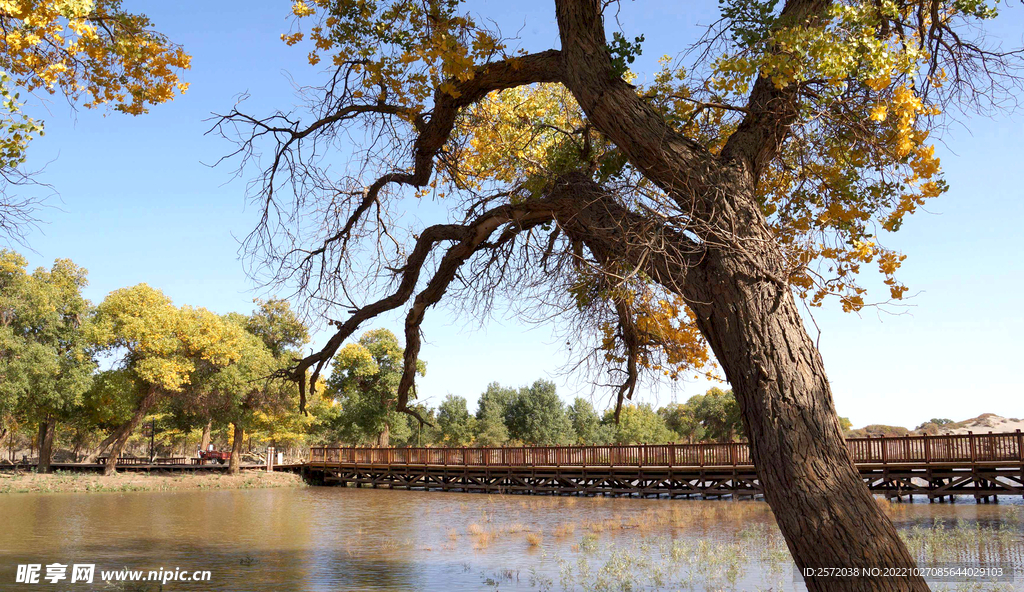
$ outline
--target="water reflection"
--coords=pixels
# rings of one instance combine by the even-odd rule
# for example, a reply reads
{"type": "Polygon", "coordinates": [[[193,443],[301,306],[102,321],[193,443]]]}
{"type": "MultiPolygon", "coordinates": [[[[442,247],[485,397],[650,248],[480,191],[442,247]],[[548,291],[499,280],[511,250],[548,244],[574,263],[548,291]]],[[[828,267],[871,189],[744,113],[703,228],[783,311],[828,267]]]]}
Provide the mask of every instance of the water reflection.
{"type": "MultiPolygon", "coordinates": [[[[91,587],[79,584],[25,586],[13,583],[18,563],[96,563],[97,570],[178,568],[213,572],[209,583],[171,583],[166,590],[246,590],[261,591],[552,589],[591,590],[602,585],[691,589],[786,590],[794,588],[791,562],[765,503],[482,495],[326,487],[320,488],[222,491],[7,495],[0,499],[0,590],[87,590],[91,587]]],[[[924,558],[1010,561],[1022,566],[1021,508],[1019,504],[902,504],[889,510],[895,523],[908,535],[912,548],[924,558]]],[[[152,585],[134,589],[158,590],[152,585]]]]}

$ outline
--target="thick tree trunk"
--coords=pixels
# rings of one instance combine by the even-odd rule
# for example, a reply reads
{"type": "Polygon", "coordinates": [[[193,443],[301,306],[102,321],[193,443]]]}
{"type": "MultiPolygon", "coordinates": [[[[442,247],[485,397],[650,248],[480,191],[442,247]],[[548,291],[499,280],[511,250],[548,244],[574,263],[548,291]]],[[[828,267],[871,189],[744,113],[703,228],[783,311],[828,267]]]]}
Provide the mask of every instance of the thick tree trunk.
{"type": "Polygon", "coordinates": [[[378,435],[376,445],[379,447],[385,447],[389,446],[390,436],[390,426],[387,424],[385,424],[383,431],[378,435]]]}
{"type": "Polygon", "coordinates": [[[149,391],[140,401],[130,420],[124,424],[115,431],[116,436],[105,464],[104,475],[111,475],[115,473],[118,458],[120,457],[125,447],[127,440],[141,422],[150,408],[158,400],[158,391],[156,387],[150,387],[149,391]]]}
{"type": "Polygon", "coordinates": [[[230,458],[228,470],[229,474],[238,474],[240,471],[240,460],[243,449],[244,437],[244,429],[239,423],[233,424],[234,430],[233,434],[232,451],[230,458]]]}
{"type": "Polygon", "coordinates": [[[201,439],[200,448],[201,451],[205,451],[207,450],[211,440],[212,423],[212,419],[207,421],[204,427],[201,439]]]}
{"type": "MultiPolygon", "coordinates": [[[[604,267],[624,262],[641,268],[654,280],[682,296],[696,313],[697,322],[727,376],[739,403],[761,484],[798,568],[907,568],[916,565],[893,526],[875,502],[847,452],[821,358],[802,323],[789,286],[765,273],[779,259],[772,240],[751,240],[762,252],[706,249],[688,261],[687,255],[692,248],[685,235],[667,228],[652,228],[650,220],[623,207],[584,175],[568,175],[553,188],[551,198],[560,226],[567,235],[584,243],[604,267]],[[643,238],[657,234],[661,251],[653,251],[643,238]]],[[[861,577],[850,579],[807,579],[810,591],[851,591],[928,590],[922,578],[861,577]]]]}
{"type": "Polygon", "coordinates": [[[49,417],[44,421],[39,423],[39,460],[37,466],[37,473],[49,473],[51,470],[51,465],[53,441],[55,435],[56,421],[49,417]]]}
{"type": "MultiPolygon", "coordinates": [[[[797,565],[802,568],[902,568],[916,565],[892,524],[873,499],[849,455],[834,407],[832,396],[820,355],[806,332],[790,289],[767,281],[748,281],[759,273],[737,255],[708,264],[702,292],[708,304],[699,306],[698,323],[726,374],[739,403],[760,482],[797,565]]],[[[922,578],[855,577],[843,580],[823,577],[806,579],[809,591],[864,590],[928,590],[922,578]]]]}

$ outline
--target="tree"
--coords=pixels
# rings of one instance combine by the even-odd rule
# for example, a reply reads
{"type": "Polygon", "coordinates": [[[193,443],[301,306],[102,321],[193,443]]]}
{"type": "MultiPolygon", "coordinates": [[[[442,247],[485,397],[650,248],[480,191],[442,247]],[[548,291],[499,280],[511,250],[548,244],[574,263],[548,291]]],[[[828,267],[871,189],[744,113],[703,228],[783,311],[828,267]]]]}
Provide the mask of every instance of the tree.
{"type": "Polygon", "coordinates": [[[563,401],[558,397],[554,383],[544,380],[537,380],[531,386],[520,388],[508,405],[506,413],[506,421],[511,439],[527,444],[546,445],[562,445],[572,443],[576,438],[563,401]]]}
{"type": "Polygon", "coordinates": [[[161,292],[143,284],[111,292],[97,308],[93,320],[86,329],[89,340],[99,353],[114,357],[114,366],[125,371],[124,377],[131,386],[128,391],[133,401],[131,414],[115,431],[104,474],[112,474],[127,440],[149,410],[166,396],[181,393],[195,375],[227,366],[239,359],[243,332],[236,324],[228,323],[205,309],[188,307],[178,308],[161,292]]]}
{"type": "Polygon", "coordinates": [[[58,421],[69,419],[82,401],[82,396],[90,387],[95,363],[85,350],[85,343],[80,327],[90,313],[90,303],[80,294],[85,285],[87,272],[66,259],[57,259],[50,270],[39,268],[30,275],[26,273],[24,258],[10,251],[0,250],[0,374],[0,422],[8,415],[15,415],[24,423],[38,425],[39,472],[48,472],[58,421]]]}
{"type": "Polygon", "coordinates": [[[438,407],[436,420],[436,424],[438,433],[437,440],[440,445],[451,447],[465,446],[471,443],[473,439],[474,423],[473,417],[469,413],[465,398],[448,394],[438,407]]]}
{"type": "Polygon", "coordinates": [[[509,440],[509,432],[505,422],[509,405],[516,395],[514,390],[502,387],[495,382],[488,385],[487,390],[479,397],[475,425],[476,443],[482,446],[501,446],[509,440]]]}
{"type": "Polygon", "coordinates": [[[618,444],[659,443],[667,443],[673,439],[673,432],[669,430],[662,416],[655,411],[650,404],[643,403],[636,405],[628,405],[621,408],[618,421],[616,424],[613,409],[606,412],[604,423],[610,426],[614,426],[614,442],[618,444]]]}
{"type": "MultiPolygon", "coordinates": [[[[372,442],[379,446],[389,446],[392,431],[402,429],[401,438],[407,440],[409,424],[397,408],[399,402],[398,391],[402,373],[404,353],[395,335],[385,328],[365,332],[357,343],[347,345],[339,354],[326,386],[329,397],[336,399],[342,405],[336,428],[342,440],[350,442],[372,442]]],[[[425,362],[417,360],[416,367],[420,376],[425,373],[425,362]]]]}
{"type": "Polygon", "coordinates": [[[715,386],[704,395],[696,395],[688,400],[686,406],[690,413],[704,427],[704,437],[709,440],[722,442],[731,441],[736,437],[744,434],[741,416],[737,402],[731,391],[723,391],[715,386]]]}
{"type": "Polygon", "coordinates": [[[572,426],[572,431],[575,435],[575,440],[571,443],[580,443],[580,445],[595,445],[595,443],[608,443],[603,432],[601,420],[590,401],[578,395],[566,411],[572,426]]]}
{"type": "Polygon", "coordinates": [[[15,240],[23,240],[27,227],[35,223],[40,200],[32,197],[20,197],[11,193],[11,187],[32,183],[32,174],[23,170],[28,144],[43,133],[43,123],[24,113],[19,90],[40,94],[61,94],[71,103],[93,108],[108,104],[116,111],[132,115],[144,114],[150,106],[168,101],[188,87],[177,77],[181,71],[189,68],[190,58],[182,49],[154,30],[149,19],[144,14],[133,14],[123,9],[120,0],[13,0],[0,7],[0,27],[3,31],[3,41],[0,45],[0,208],[0,232],[15,240]]]}
{"type": "Polygon", "coordinates": [[[689,443],[704,441],[706,437],[707,431],[700,421],[694,415],[689,405],[675,403],[658,409],[658,414],[662,416],[668,429],[684,440],[689,443]]]}
{"type": "MultiPolygon", "coordinates": [[[[221,130],[241,143],[237,152],[245,160],[271,155],[250,187],[267,214],[248,240],[248,253],[284,281],[295,279],[311,302],[352,307],[326,345],[291,368],[301,394],[363,321],[406,305],[406,359],[396,407],[404,410],[413,386],[421,327],[427,309],[447,295],[487,306],[501,290],[515,304],[532,294],[545,319],[563,319],[569,335],[597,346],[592,356],[617,391],[617,410],[632,396],[640,379],[706,370],[708,348],[733,388],[764,492],[798,567],[910,568],[915,563],[890,522],[873,501],[848,455],[821,357],[802,324],[796,298],[817,306],[831,298],[851,312],[868,303],[856,276],[866,264],[876,264],[894,301],[907,290],[895,276],[904,256],[883,243],[921,204],[946,190],[929,138],[942,107],[972,107],[1019,87],[1017,56],[976,41],[974,25],[996,15],[991,3],[932,0],[788,0],[783,3],[736,0],[721,3],[722,18],[687,56],[692,63],[671,63],[644,88],[630,84],[628,69],[644,38],[608,32],[602,1],[554,0],[561,49],[515,50],[447,0],[415,5],[385,2],[357,11],[346,1],[295,2],[297,29],[283,37],[290,45],[306,41],[302,24],[309,21],[310,63],[329,58],[328,81],[310,90],[311,121],[285,111],[262,118],[234,110],[223,117],[221,130]],[[400,237],[386,214],[414,191],[434,195],[449,208],[449,220],[400,237]],[[337,175],[322,154],[352,137],[367,139],[357,174],[337,175]],[[379,298],[354,302],[349,285],[363,280],[379,298]]],[[[808,580],[810,590],[927,589],[923,579],[808,580]]]]}
{"type": "Polygon", "coordinates": [[[281,368],[286,367],[309,338],[308,330],[293,312],[287,301],[274,299],[267,301],[257,301],[259,308],[248,317],[235,314],[228,314],[223,321],[236,324],[243,334],[237,356],[237,361],[225,367],[215,368],[204,386],[214,400],[215,415],[222,421],[229,421],[233,429],[229,472],[236,475],[239,471],[244,439],[247,431],[262,425],[273,425],[272,416],[283,419],[292,403],[292,392],[280,381],[272,378],[281,368]]]}

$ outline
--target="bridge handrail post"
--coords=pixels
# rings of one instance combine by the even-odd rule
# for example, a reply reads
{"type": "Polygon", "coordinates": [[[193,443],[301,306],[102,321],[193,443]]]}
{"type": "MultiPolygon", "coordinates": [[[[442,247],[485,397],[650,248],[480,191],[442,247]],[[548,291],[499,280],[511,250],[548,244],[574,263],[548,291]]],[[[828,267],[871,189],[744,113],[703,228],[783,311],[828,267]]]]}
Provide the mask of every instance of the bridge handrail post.
{"type": "Polygon", "coordinates": [[[970,450],[970,460],[972,463],[976,462],[976,450],[975,437],[972,431],[968,431],[969,444],[970,450]]]}
{"type": "Polygon", "coordinates": [[[737,466],[737,454],[736,443],[731,442],[729,446],[730,458],[732,466],[737,466]]]}
{"type": "Polygon", "coordinates": [[[881,448],[881,452],[882,464],[888,464],[888,453],[887,440],[883,436],[880,440],[881,448]]]}
{"type": "Polygon", "coordinates": [[[925,434],[923,442],[925,462],[926,464],[930,464],[931,460],[931,436],[925,434]]]}
{"type": "Polygon", "coordinates": [[[1024,433],[1019,429],[1016,430],[1017,442],[1017,447],[1018,457],[1021,462],[1024,463],[1024,433]]]}

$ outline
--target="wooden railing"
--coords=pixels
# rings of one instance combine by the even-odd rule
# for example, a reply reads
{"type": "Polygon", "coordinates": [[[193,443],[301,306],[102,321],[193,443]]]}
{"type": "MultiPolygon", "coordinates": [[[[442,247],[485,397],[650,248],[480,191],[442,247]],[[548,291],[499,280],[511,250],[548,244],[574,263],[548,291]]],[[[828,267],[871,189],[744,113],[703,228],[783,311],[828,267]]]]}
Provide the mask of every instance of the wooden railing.
{"type": "MultiPolygon", "coordinates": [[[[753,464],[748,444],[743,442],[725,443],[616,445],[436,448],[430,447],[381,448],[363,447],[311,447],[309,460],[310,464],[342,464],[476,466],[655,466],[719,467],[753,464]]],[[[963,463],[1009,461],[1024,461],[1024,434],[1019,430],[1011,433],[856,438],[846,439],[853,461],[859,464],[942,463],[963,463]]]]}

